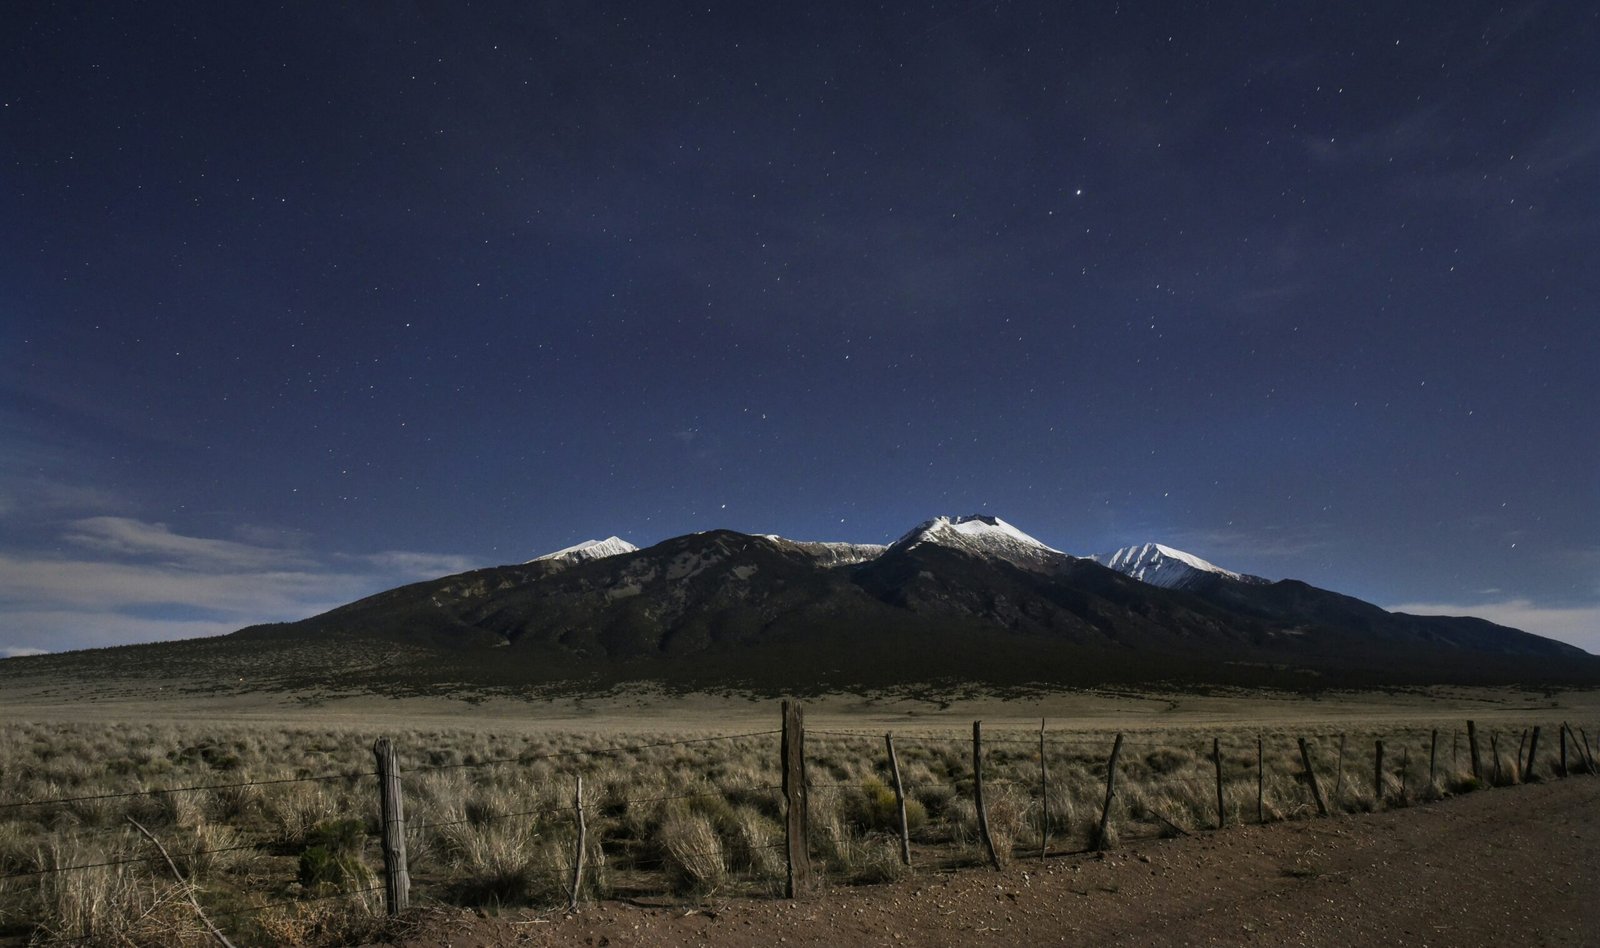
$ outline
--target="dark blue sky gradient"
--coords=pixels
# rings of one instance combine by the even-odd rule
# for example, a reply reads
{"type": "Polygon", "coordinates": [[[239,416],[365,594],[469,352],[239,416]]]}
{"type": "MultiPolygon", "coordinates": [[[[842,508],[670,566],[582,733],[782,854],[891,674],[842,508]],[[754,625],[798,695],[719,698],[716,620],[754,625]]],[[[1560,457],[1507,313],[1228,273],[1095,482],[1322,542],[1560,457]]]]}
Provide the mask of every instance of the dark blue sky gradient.
{"type": "Polygon", "coordinates": [[[1600,20],[1592,3],[1083,4],[801,5],[518,3],[358,6],[21,4],[0,40],[0,649],[52,648],[214,631],[299,615],[430,572],[510,561],[613,532],[641,544],[715,526],[813,539],[887,540],[935,514],[994,513],[1070,553],[1159,540],[1249,573],[1296,577],[1388,605],[1450,607],[1600,647],[1600,436],[1593,385],[1600,354],[1600,20]]]}

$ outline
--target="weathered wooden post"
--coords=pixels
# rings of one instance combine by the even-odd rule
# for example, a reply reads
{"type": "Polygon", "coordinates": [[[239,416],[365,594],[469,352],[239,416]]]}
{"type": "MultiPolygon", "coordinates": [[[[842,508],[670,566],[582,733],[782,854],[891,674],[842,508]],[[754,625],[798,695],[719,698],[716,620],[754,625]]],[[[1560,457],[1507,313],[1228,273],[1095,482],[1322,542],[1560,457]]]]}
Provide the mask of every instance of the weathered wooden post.
{"type": "Polygon", "coordinates": [[[1115,795],[1115,784],[1117,763],[1123,743],[1123,736],[1120,732],[1116,737],[1108,763],[1106,792],[1101,819],[1092,847],[1097,850],[1105,850],[1108,844],[1111,808],[1115,795]]]}
{"type": "Polygon", "coordinates": [[[1342,791],[1345,774],[1343,767],[1343,757],[1345,756],[1346,734],[1341,733],[1336,760],[1336,780],[1332,803],[1335,808],[1344,809],[1342,791]]]}
{"type": "Polygon", "coordinates": [[[1467,720],[1467,729],[1471,769],[1474,780],[1481,782],[1483,778],[1480,753],[1475,724],[1474,720],[1467,720]]]}
{"type": "Polygon", "coordinates": [[[1436,762],[1438,743],[1438,731],[1435,727],[1431,733],[1429,765],[1429,781],[1428,790],[1430,794],[1436,789],[1436,762]]]}
{"type": "Polygon", "coordinates": [[[1258,782],[1257,811],[1258,823],[1264,823],[1264,788],[1265,782],[1264,759],[1264,738],[1258,734],[1257,748],[1258,752],[1258,782]]]}
{"type": "Polygon", "coordinates": [[[782,788],[786,802],[786,849],[787,863],[786,896],[791,899],[799,897],[809,885],[811,870],[808,846],[808,805],[804,753],[803,711],[799,702],[787,699],[782,703],[783,721],[781,745],[782,767],[782,788]]]}
{"type": "Polygon", "coordinates": [[[400,776],[393,744],[388,737],[379,737],[374,745],[379,788],[381,821],[381,846],[385,870],[385,884],[387,911],[390,916],[396,916],[407,910],[409,903],[409,875],[407,865],[404,812],[400,776]]]}
{"type": "Polygon", "coordinates": [[[981,738],[981,721],[973,721],[973,746],[974,802],[980,837],[991,864],[997,870],[1002,867],[990,833],[985,802],[983,795],[981,738]]]}
{"type": "Polygon", "coordinates": [[[885,738],[897,808],[901,855],[903,865],[911,866],[908,826],[905,797],[900,768],[895,747],[891,733],[886,733],[885,738]]]}
{"type": "Polygon", "coordinates": [[[579,904],[586,858],[586,821],[582,801],[583,783],[581,774],[575,774],[574,804],[576,827],[576,845],[569,912],[576,913],[579,904]]]}
{"type": "Polygon", "coordinates": [[[1302,737],[1298,741],[1307,780],[1311,788],[1320,814],[1325,817],[1329,815],[1329,810],[1312,763],[1309,749],[1306,739],[1302,737]]]}
{"type": "Polygon", "coordinates": [[[1501,760],[1498,750],[1497,734],[1491,730],[1490,735],[1491,756],[1493,761],[1492,780],[1492,784],[1496,786],[1500,786],[1502,781],[1501,774],[1501,760]]]}
{"type": "Polygon", "coordinates": [[[1520,736],[1518,749],[1511,768],[1511,781],[1518,783],[1523,782],[1524,766],[1523,752],[1527,744],[1528,730],[1524,728],[1520,736]]]}
{"type": "Polygon", "coordinates": [[[1224,799],[1223,771],[1220,753],[1220,740],[1214,736],[1213,743],[1213,759],[1215,772],[1218,830],[1225,828],[1226,822],[1226,815],[1224,799]]]}
{"type": "Polygon", "coordinates": [[[1409,746],[1403,747],[1402,763],[1400,775],[1400,797],[1403,804],[1409,803],[1409,746]]]}
{"type": "Polygon", "coordinates": [[[1532,782],[1535,778],[1535,769],[1538,744],[1541,731],[1541,726],[1535,725],[1531,732],[1526,763],[1523,773],[1523,782],[1532,782]]]}
{"type": "Polygon", "coordinates": [[[1381,739],[1376,740],[1374,782],[1375,808],[1381,808],[1384,801],[1384,782],[1383,777],[1384,743],[1381,739]]]}
{"type": "Polygon", "coordinates": [[[1559,771],[1561,778],[1569,777],[1567,757],[1567,725],[1563,721],[1559,728],[1560,744],[1559,771]]]}
{"type": "Polygon", "coordinates": [[[1046,747],[1045,734],[1046,722],[1042,717],[1039,738],[1040,770],[1041,792],[1041,862],[1047,858],[1050,825],[1049,818],[1049,787],[1046,757],[1046,747]]]}

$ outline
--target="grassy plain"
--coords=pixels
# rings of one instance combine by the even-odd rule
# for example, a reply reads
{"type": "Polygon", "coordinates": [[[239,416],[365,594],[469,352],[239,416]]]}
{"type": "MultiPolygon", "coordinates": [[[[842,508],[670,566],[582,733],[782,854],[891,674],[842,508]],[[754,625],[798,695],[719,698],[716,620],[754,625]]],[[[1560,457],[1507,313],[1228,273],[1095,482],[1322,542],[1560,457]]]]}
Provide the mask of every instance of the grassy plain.
{"type": "MultiPolygon", "coordinates": [[[[196,692],[194,688],[38,685],[9,691],[0,742],[0,940],[116,944],[200,944],[208,938],[189,894],[239,943],[335,943],[370,937],[382,929],[373,739],[389,735],[398,746],[405,787],[412,875],[417,899],[480,907],[565,904],[575,849],[574,782],[583,776],[590,867],[584,897],[687,900],[778,891],[784,873],[778,767],[778,703],[772,696],[672,694],[646,689],[528,701],[473,696],[395,700],[365,695],[196,692]],[[132,819],[163,842],[187,881],[180,884],[132,819]]],[[[1114,690],[995,695],[921,688],[894,695],[822,695],[805,698],[813,854],[831,885],[868,882],[902,875],[883,733],[896,734],[917,867],[961,866],[981,861],[972,798],[971,721],[984,721],[986,804],[1001,858],[1038,853],[1046,838],[1055,852],[1085,849],[1099,817],[1111,739],[1125,733],[1115,825],[1124,837],[1191,833],[1215,826],[1217,811],[1212,739],[1220,739],[1228,822],[1256,820],[1259,737],[1266,771],[1262,815],[1269,820],[1306,818],[1316,811],[1300,767],[1296,738],[1309,738],[1325,791],[1340,810],[1400,806],[1471,789],[1464,722],[1478,722],[1486,773],[1513,783],[1527,727],[1543,726],[1539,771],[1554,768],[1559,721],[1598,731],[1600,692],[1437,688],[1355,693],[1177,692],[1114,690]],[[1379,737],[1387,743],[1382,798],[1375,792],[1373,748],[1379,737]],[[1427,781],[1433,730],[1440,733],[1433,782],[1427,781]],[[1038,739],[1042,718],[1046,729],[1044,790],[1038,739]]]]}

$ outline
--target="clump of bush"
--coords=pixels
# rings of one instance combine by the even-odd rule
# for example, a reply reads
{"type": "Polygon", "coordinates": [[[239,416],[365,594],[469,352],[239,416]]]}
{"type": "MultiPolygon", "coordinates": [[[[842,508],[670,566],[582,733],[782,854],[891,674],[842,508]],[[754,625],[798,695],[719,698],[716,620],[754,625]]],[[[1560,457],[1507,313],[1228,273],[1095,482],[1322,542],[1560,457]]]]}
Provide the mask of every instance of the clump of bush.
{"type": "MultiPolygon", "coordinates": [[[[898,803],[893,789],[876,777],[867,777],[863,783],[860,792],[848,800],[845,817],[854,827],[863,832],[899,833],[899,818],[898,803]]],[[[926,807],[918,799],[906,799],[906,822],[908,831],[914,831],[926,823],[928,815],[926,807]]]]}
{"type": "Polygon", "coordinates": [[[299,855],[297,881],[308,890],[341,890],[354,885],[364,885],[370,882],[371,874],[361,857],[365,842],[365,834],[362,822],[353,818],[317,823],[307,834],[305,847],[299,855]]]}

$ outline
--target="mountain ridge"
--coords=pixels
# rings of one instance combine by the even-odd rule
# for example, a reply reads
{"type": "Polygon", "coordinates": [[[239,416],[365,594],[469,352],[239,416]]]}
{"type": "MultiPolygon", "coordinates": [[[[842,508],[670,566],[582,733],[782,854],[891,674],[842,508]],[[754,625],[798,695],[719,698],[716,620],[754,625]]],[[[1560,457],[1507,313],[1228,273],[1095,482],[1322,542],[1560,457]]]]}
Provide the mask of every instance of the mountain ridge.
{"type": "MultiPolygon", "coordinates": [[[[1477,619],[1405,615],[1297,580],[1269,581],[1224,569],[1173,548],[1149,544],[1160,568],[1188,570],[1185,583],[1151,583],[1140,556],[1123,556],[1116,568],[1054,549],[996,517],[930,519],[889,545],[817,542],[717,529],[670,538],[644,548],[595,540],[518,564],[478,569],[390,589],[297,622],[250,627],[214,640],[124,647],[117,668],[145,665],[164,675],[222,653],[267,666],[255,681],[338,681],[367,689],[595,687],[648,680],[682,688],[867,689],[940,681],[1011,686],[1084,687],[1113,682],[1343,687],[1406,683],[1600,682],[1600,661],[1575,647],[1477,619]],[[355,654],[371,657],[356,672],[345,666],[355,654]]],[[[24,668],[77,668],[69,654],[0,662],[0,676],[24,668]]]]}

